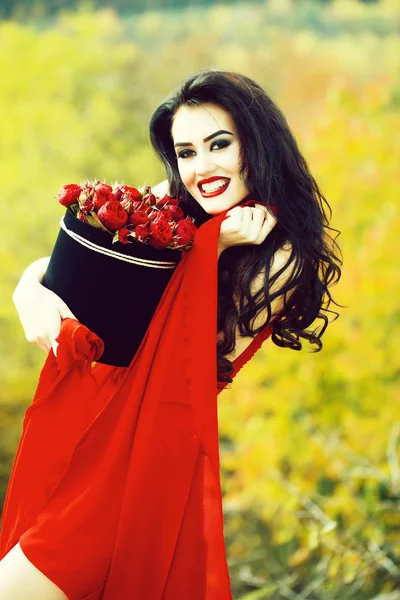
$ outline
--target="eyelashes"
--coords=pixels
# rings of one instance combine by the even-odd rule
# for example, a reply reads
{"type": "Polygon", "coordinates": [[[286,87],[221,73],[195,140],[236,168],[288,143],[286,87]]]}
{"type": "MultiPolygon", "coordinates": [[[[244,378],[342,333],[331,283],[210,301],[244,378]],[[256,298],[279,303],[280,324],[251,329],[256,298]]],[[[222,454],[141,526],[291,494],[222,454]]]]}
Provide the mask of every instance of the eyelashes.
{"type": "MultiPolygon", "coordinates": [[[[214,141],[211,145],[210,149],[211,151],[215,148],[218,150],[220,150],[229,146],[230,146],[231,142],[227,140],[217,140],[219,141],[214,141]]],[[[184,159],[189,157],[193,155],[195,153],[193,150],[189,149],[185,149],[180,152],[177,156],[178,160],[180,158],[184,159]]]]}
{"type": "Polygon", "coordinates": [[[231,142],[226,140],[218,140],[220,141],[215,141],[211,146],[211,150],[213,149],[215,145],[218,145],[220,147],[217,149],[221,149],[230,146],[231,142]]]}
{"type": "Polygon", "coordinates": [[[188,153],[192,152],[193,154],[193,151],[191,150],[185,149],[187,150],[182,150],[177,156],[178,159],[181,158],[183,159],[188,158],[188,153]]]}

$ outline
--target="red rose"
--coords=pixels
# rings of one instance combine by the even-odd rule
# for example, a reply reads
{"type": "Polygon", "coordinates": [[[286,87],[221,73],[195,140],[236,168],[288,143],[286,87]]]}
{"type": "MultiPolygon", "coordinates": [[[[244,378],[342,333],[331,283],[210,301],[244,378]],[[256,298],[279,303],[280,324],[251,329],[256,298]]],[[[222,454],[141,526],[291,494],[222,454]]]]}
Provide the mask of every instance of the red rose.
{"type": "Polygon", "coordinates": [[[125,209],[130,214],[135,211],[142,209],[148,209],[148,207],[142,203],[142,201],[133,200],[128,194],[127,194],[123,196],[121,200],[121,204],[125,209]]]}
{"type": "Polygon", "coordinates": [[[178,223],[175,229],[174,240],[179,246],[185,247],[189,245],[193,238],[196,232],[197,228],[193,222],[191,218],[188,217],[178,223]]]}
{"type": "Polygon", "coordinates": [[[156,205],[158,208],[162,208],[164,206],[169,203],[170,198],[167,194],[162,198],[156,198],[156,205]]]}
{"type": "Polygon", "coordinates": [[[150,232],[150,223],[147,221],[146,223],[140,224],[135,227],[134,231],[135,235],[138,240],[143,242],[147,240],[149,238],[150,232]]]}
{"type": "Polygon", "coordinates": [[[144,224],[148,222],[149,218],[149,217],[146,212],[142,209],[138,210],[136,210],[136,211],[129,215],[129,223],[132,225],[136,226],[140,224],[144,224]]]}
{"type": "Polygon", "coordinates": [[[77,214],[77,218],[81,221],[83,222],[87,222],[85,215],[83,212],[79,211],[77,214]]]}
{"type": "Polygon", "coordinates": [[[113,190],[113,193],[116,199],[119,201],[121,200],[123,193],[121,189],[119,188],[117,188],[113,190]]]}
{"type": "Polygon", "coordinates": [[[89,181],[85,181],[82,186],[82,191],[86,198],[92,198],[94,187],[92,184],[91,186],[89,181]]]}
{"type": "Polygon", "coordinates": [[[123,194],[130,198],[131,200],[136,201],[142,201],[142,195],[140,191],[136,188],[125,185],[121,185],[119,188],[123,194]]]}
{"type": "Polygon", "coordinates": [[[154,221],[150,223],[150,231],[151,235],[148,240],[149,244],[155,248],[160,248],[167,247],[171,242],[173,238],[173,232],[171,227],[166,220],[161,218],[154,221]]]}
{"type": "Polygon", "coordinates": [[[100,190],[106,192],[112,192],[113,190],[112,186],[109,185],[101,182],[99,181],[97,181],[95,186],[94,189],[96,191],[100,190]]]}
{"type": "Polygon", "coordinates": [[[125,227],[124,227],[118,230],[118,241],[119,241],[124,244],[127,244],[130,233],[131,233],[129,229],[125,227]]]}
{"type": "Polygon", "coordinates": [[[174,220],[173,217],[172,213],[168,210],[162,209],[162,210],[152,213],[151,218],[152,221],[161,218],[165,220],[170,223],[174,220]]]}
{"type": "Polygon", "coordinates": [[[155,195],[150,192],[148,193],[146,193],[143,198],[143,202],[147,204],[147,205],[154,206],[156,203],[156,199],[155,195]]]}
{"type": "Polygon", "coordinates": [[[167,203],[168,205],[172,205],[177,206],[181,204],[182,198],[173,198],[169,196],[167,196],[168,201],[167,203]]]}
{"type": "Polygon", "coordinates": [[[63,206],[68,207],[72,205],[77,203],[80,195],[83,189],[78,185],[74,184],[63,185],[60,190],[58,196],[58,200],[63,206]]]}
{"type": "Polygon", "coordinates": [[[137,203],[140,209],[143,210],[149,215],[154,211],[154,207],[153,205],[149,205],[142,201],[137,203]]]}
{"type": "Polygon", "coordinates": [[[179,221],[184,218],[184,213],[182,209],[179,206],[171,204],[167,204],[164,208],[163,211],[168,211],[174,221],[179,221]]]}
{"type": "Polygon", "coordinates": [[[93,209],[93,205],[94,206],[92,201],[90,198],[84,197],[82,201],[79,202],[79,206],[81,211],[85,214],[89,214],[93,209]]]}
{"type": "Polygon", "coordinates": [[[94,206],[97,211],[107,202],[111,201],[115,201],[117,200],[116,196],[112,193],[112,187],[106,184],[97,184],[94,190],[93,198],[93,202],[94,206]]]}
{"type": "Polygon", "coordinates": [[[179,199],[173,198],[166,194],[163,198],[159,199],[157,199],[156,206],[160,208],[164,207],[166,205],[172,205],[176,206],[179,205],[180,201],[179,199]]]}
{"type": "Polygon", "coordinates": [[[113,200],[105,203],[98,211],[97,215],[103,225],[108,229],[112,231],[115,231],[125,226],[128,222],[129,217],[126,211],[117,200],[113,200]]]}
{"type": "Polygon", "coordinates": [[[165,211],[156,211],[149,215],[148,217],[148,221],[153,222],[162,219],[168,222],[169,222],[170,218],[170,216],[169,212],[165,211]]]}

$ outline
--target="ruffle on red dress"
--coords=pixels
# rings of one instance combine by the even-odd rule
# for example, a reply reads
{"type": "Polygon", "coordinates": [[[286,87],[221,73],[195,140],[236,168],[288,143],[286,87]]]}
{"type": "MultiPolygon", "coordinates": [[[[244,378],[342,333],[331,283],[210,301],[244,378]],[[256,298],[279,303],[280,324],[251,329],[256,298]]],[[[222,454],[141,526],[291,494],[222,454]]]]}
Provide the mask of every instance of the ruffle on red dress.
{"type": "MultiPolygon", "coordinates": [[[[165,291],[139,349],[128,368],[92,364],[102,352],[102,341],[78,321],[66,319],[61,326],[57,359],[50,353],[42,370],[33,403],[26,412],[22,435],[11,475],[4,508],[0,545],[0,559],[18,542],[28,559],[63,591],[70,600],[232,600],[224,540],[218,435],[216,349],[217,311],[217,241],[226,210],[198,228],[192,249],[184,255],[165,291]]],[[[270,327],[266,327],[234,364],[236,374],[270,334],[270,327]]]]}

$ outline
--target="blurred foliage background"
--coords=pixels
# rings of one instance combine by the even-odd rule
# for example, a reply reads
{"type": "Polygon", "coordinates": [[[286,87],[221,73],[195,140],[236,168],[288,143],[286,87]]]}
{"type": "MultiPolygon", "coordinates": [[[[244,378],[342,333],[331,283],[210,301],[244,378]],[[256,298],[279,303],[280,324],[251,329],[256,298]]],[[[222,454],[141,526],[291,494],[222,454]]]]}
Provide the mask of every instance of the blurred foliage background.
{"type": "Polygon", "coordinates": [[[191,71],[212,66],[239,71],[257,80],[283,109],[313,173],[334,210],[332,225],[343,232],[338,240],[345,256],[343,276],[333,295],[344,307],[338,320],[328,328],[322,353],[295,352],[267,343],[219,398],[227,547],[235,600],[282,599],[317,600],[342,599],[399,600],[400,588],[399,343],[399,256],[398,161],[400,146],[400,83],[399,2],[394,0],[376,2],[284,0],[227,3],[159,1],[115,2],[23,2],[1,2],[0,61],[2,75],[0,125],[2,212],[0,243],[1,276],[0,297],[0,498],[4,494],[25,411],[32,398],[44,354],[26,341],[10,297],[23,269],[36,258],[50,254],[63,210],[54,198],[62,184],[93,178],[124,181],[132,185],[155,184],[164,178],[163,169],[152,154],[147,135],[147,122],[156,105],[191,71]]]}

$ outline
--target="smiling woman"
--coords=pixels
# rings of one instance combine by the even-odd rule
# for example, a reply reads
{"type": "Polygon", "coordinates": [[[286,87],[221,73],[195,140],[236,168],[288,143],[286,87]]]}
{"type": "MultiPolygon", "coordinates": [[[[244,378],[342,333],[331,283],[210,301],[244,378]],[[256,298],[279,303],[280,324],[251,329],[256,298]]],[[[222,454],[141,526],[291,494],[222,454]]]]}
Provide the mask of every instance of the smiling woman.
{"type": "Polygon", "coordinates": [[[229,218],[222,224],[220,238],[218,336],[218,373],[220,382],[230,382],[236,372],[231,360],[238,356],[239,349],[246,349],[256,335],[268,326],[272,327],[272,340],[275,344],[297,350],[302,348],[302,339],[307,340],[319,351],[322,347],[321,337],[328,324],[327,315],[332,298],[329,287],[340,278],[340,251],[331,233],[328,216],[330,208],[311,173],[282,112],[262,88],[248,77],[235,73],[211,69],[189,76],[183,85],[156,109],[150,124],[150,135],[153,146],[166,168],[172,195],[182,196],[188,211],[202,221],[228,208],[229,218]],[[267,210],[261,217],[257,208],[238,207],[237,202],[250,199],[267,210]]]}
{"type": "Polygon", "coordinates": [[[244,198],[250,193],[245,180],[240,176],[241,158],[241,145],[234,121],[230,114],[217,105],[211,104],[206,104],[199,106],[181,106],[177,111],[174,118],[171,131],[177,155],[179,173],[183,184],[186,189],[205,211],[210,214],[217,214],[236,205],[239,199],[244,198]],[[191,140],[187,142],[178,141],[186,138],[189,131],[191,135],[191,140]]]}
{"type": "MultiPolygon", "coordinates": [[[[193,244],[181,259],[166,287],[135,355],[127,368],[93,362],[98,337],[76,320],[62,299],[39,283],[48,263],[44,258],[29,268],[14,293],[14,300],[29,341],[50,349],[32,405],[28,408],[5,502],[0,543],[0,600],[45,598],[49,600],[132,600],[232,600],[225,548],[219,461],[217,395],[270,335],[275,344],[299,350],[307,339],[319,350],[328,319],[325,314],[332,300],[329,287],[340,277],[340,260],[325,211],[328,205],[313,178],[282,113],[260,86],[244,75],[209,69],[191,76],[154,112],[150,125],[151,143],[167,169],[168,189],[162,183],[157,189],[169,192],[198,225],[193,244]]],[[[134,298],[121,297],[121,310],[129,319],[142,319],[134,298]]],[[[152,301],[150,285],[136,291],[141,302],[152,301]]],[[[115,324],[124,342],[124,332],[119,316],[115,324]]]]}

